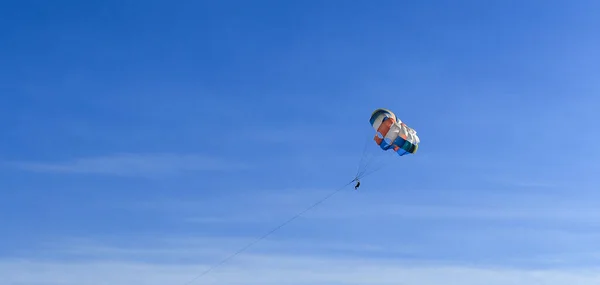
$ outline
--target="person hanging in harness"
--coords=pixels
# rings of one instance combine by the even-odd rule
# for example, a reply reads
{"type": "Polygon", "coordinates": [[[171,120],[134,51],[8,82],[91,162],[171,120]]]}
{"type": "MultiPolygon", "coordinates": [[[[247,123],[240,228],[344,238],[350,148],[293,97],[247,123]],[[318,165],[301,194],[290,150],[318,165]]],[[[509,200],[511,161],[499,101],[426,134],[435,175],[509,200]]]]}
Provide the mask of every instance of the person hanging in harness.
{"type": "Polygon", "coordinates": [[[356,191],[360,186],[360,182],[357,178],[356,180],[357,182],[354,188],[355,188],[356,191]]]}

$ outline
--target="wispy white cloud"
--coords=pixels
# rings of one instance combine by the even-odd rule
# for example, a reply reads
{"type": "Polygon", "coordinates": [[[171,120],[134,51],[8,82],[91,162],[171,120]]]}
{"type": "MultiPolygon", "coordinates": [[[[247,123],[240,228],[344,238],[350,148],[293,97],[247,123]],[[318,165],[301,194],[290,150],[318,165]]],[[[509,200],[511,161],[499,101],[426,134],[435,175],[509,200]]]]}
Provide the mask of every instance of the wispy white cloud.
{"type": "Polygon", "coordinates": [[[266,143],[281,143],[292,144],[296,143],[309,144],[322,144],[322,142],[316,138],[328,135],[330,135],[331,131],[327,132],[327,129],[324,129],[323,126],[293,125],[293,126],[265,128],[249,128],[241,131],[240,136],[248,140],[266,143]]]}
{"type": "Polygon", "coordinates": [[[138,201],[134,204],[127,204],[120,206],[129,210],[147,212],[155,212],[167,214],[177,222],[204,224],[220,224],[251,223],[271,221],[281,221],[299,212],[330,193],[333,189],[303,188],[265,189],[256,188],[248,188],[247,191],[238,192],[191,199],[164,198],[138,201]]]}
{"type": "Polygon", "coordinates": [[[552,188],[557,186],[557,183],[548,182],[540,181],[528,181],[525,180],[521,181],[513,181],[512,183],[516,186],[522,187],[541,188],[552,188]]]}
{"type": "MultiPolygon", "coordinates": [[[[222,269],[188,284],[231,285],[236,284],[255,285],[264,284],[290,284],[299,285],[310,284],[371,285],[375,284],[388,285],[434,285],[445,284],[468,285],[521,285],[525,284],[550,285],[576,284],[581,285],[597,285],[600,281],[600,274],[591,270],[586,271],[564,270],[526,270],[503,268],[482,268],[462,266],[407,266],[369,261],[349,260],[306,259],[286,260],[275,257],[250,261],[253,265],[240,265],[222,269]]],[[[50,284],[73,285],[119,285],[142,284],[152,285],[177,284],[186,284],[195,278],[197,273],[204,269],[206,265],[171,265],[149,264],[141,262],[118,262],[94,261],[80,262],[2,261],[0,265],[0,272],[7,285],[29,285],[50,284]]]]}
{"type": "MultiPolygon", "coordinates": [[[[185,236],[181,237],[138,237],[136,243],[125,243],[117,237],[106,239],[102,242],[88,239],[73,239],[57,243],[45,243],[45,249],[34,252],[38,256],[51,256],[67,258],[91,259],[141,260],[157,262],[167,262],[167,260],[176,260],[190,262],[213,262],[256,240],[257,236],[230,237],[224,236],[208,237],[194,236],[185,236]]],[[[400,255],[416,252],[421,249],[411,245],[382,246],[372,243],[330,240],[321,240],[317,241],[313,238],[295,238],[291,240],[287,239],[270,238],[254,246],[249,252],[263,255],[277,252],[281,254],[285,252],[296,252],[298,257],[316,255],[322,256],[326,252],[330,253],[334,252],[345,255],[352,254],[363,254],[383,253],[400,255]]],[[[22,252],[22,256],[27,256],[27,252],[22,252]]]]}
{"type": "MultiPolygon", "coordinates": [[[[446,284],[475,285],[520,285],[524,284],[557,285],[572,284],[585,285],[598,284],[600,280],[600,269],[592,268],[567,269],[563,268],[539,269],[476,266],[445,263],[434,261],[418,261],[407,259],[376,258],[370,255],[327,257],[313,252],[301,254],[264,252],[260,253],[253,251],[238,256],[191,284],[229,285],[234,284],[293,284],[298,285],[311,284],[371,285],[375,284],[432,285],[446,284]]],[[[77,247],[77,252],[87,252],[89,256],[75,260],[63,258],[0,258],[0,274],[4,285],[32,285],[47,284],[80,285],[180,284],[184,284],[227,255],[214,254],[216,249],[223,249],[223,243],[218,243],[215,238],[213,246],[201,241],[202,246],[192,247],[192,243],[179,241],[180,246],[171,248],[172,244],[158,249],[155,244],[130,248],[105,246],[77,247]],[[200,260],[193,256],[201,256],[200,260]]],[[[332,242],[321,248],[334,247],[336,243],[332,242]]],[[[64,251],[74,250],[68,247],[64,251]]],[[[350,245],[339,247],[342,249],[350,245]]]]}
{"type": "Polygon", "coordinates": [[[170,154],[118,154],[109,156],[82,158],[63,162],[20,162],[10,163],[14,166],[24,170],[36,172],[77,173],[129,176],[146,176],[176,174],[185,172],[206,171],[217,171],[245,169],[249,167],[247,164],[213,157],[193,154],[186,155],[170,154]]]}
{"type": "Polygon", "coordinates": [[[382,215],[392,218],[432,219],[443,220],[453,219],[468,220],[519,220],[523,221],[528,220],[569,221],[588,221],[600,219],[600,209],[591,207],[583,208],[559,206],[541,206],[533,205],[529,207],[525,206],[498,205],[492,206],[481,205],[477,206],[458,205],[454,206],[428,205],[394,204],[389,204],[376,207],[365,207],[356,209],[352,211],[346,211],[342,212],[330,209],[325,209],[319,212],[315,217],[326,218],[355,218],[359,217],[366,218],[371,218],[382,215]]]}
{"type": "Polygon", "coordinates": [[[526,173],[521,172],[510,174],[503,173],[505,174],[497,173],[500,171],[496,171],[491,173],[484,176],[488,182],[495,184],[509,186],[514,186],[522,188],[555,188],[568,186],[563,179],[559,182],[555,177],[548,176],[546,173],[545,175],[526,173]]]}
{"type": "MultiPolygon", "coordinates": [[[[600,210],[592,203],[579,199],[570,198],[569,200],[557,195],[529,193],[514,193],[506,194],[494,192],[472,191],[463,192],[458,197],[470,196],[471,200],[464,201],[455,197],[450,199],[426,201],[422,198],[413,198],[409,201],[390,191],[368,192],[354,192],[349,189],[350,193],[339,194],[325,204],[305,214],[306,218],[323,220],[342,219],[347,221],[364,220],[382,221],[401,218],[406,219],[493,221],[561,221],[574,222],[600,220],[600,210]]],[[[143,201],[136,206],[136,210],[147,210],[170,213],[175,218],[194,223],[225,223],[254,222],[272,220],[280,220],[297,213],[329,193],[334,189],[303,189],[261,190],[257,189],[231,195],[205,198],[197,200],[190,199],[185,201],[172,199],[165,200],[143,201]],[[210,205],[229,205],[228,208],[215,208],[210,205]]],[[[431,193],[438,193],[430,189],[431,193]]]]}

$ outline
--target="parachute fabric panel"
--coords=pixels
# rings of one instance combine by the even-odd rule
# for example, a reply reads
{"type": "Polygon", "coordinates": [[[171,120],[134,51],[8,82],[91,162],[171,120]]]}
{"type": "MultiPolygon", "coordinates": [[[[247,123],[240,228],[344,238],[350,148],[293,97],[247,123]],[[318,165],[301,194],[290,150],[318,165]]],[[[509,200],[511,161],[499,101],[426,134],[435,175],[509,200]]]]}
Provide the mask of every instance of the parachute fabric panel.
{"type": "Polygon", "coordinates": [[[381,149],[386,150],[393,149],[398,155],[402,156],[408,154],[413,154],[417,152],[420,141],[415,130],[409,127],[396,117],[394,113],[387,109],[381,108],[374,111],[371,116],[369,121],[370,123],[377,133],[374,138],[375,142],[379,145],[381,149]]]}

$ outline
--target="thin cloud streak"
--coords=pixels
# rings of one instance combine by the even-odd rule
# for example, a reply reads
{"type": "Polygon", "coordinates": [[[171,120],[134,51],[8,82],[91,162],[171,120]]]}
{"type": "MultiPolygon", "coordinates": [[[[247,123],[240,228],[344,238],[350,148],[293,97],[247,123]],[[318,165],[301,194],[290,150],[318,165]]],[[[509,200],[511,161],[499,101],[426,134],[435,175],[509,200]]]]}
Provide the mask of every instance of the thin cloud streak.
{"type": "MultiPolygon", "coordinates": [[[[352,258],[340,259],[269,255],[267,256],[246,256],[216,269],[216,270],[190,284],[210,284],[214,285],[253,284],[301,285],[306,284],[375,285],[437,285],[441,284],[458,285],[520,285],[524,284],[555,285],[573,284],[584,285],[597,285],[600,281],[600,274],[598,270],[565,270],[561,269],[537,270],[502,268],[486,268],[471,266],[428,265],[422,264],[410,266],[408,262],[388,261],[360,258],[352,258]]],[[[0,274],[8,285],[27,285],[50,284],[73,285],[119,285],[142,284],[150,285],[177,284],[185,284],[207,268],[211,264],[164,264],[139,261],[99,261],[91,260],[71,262],[63,261],[19,260],[5,259],[0,261],[0,274]]]]}
{"type": "MultiPolygon", "coordinates": [[[[22,251],[18,256],[24,259],[31,257],[38,258],[42,256],[57,260],[66,259],[91,260],[99,261],[106,260],[165,263],[175,262],[182,264],[209,262],[215,262],[233,253],[240,248],[256,240],[257,237],[178,237],[150,238],[140,237],[136,243],[128,243],[124,244],[117,240],[110,242],[100,242],[92,240],[68,240],[60,242],[49,243],[42,249],[34,251],[22,251]]],[[[323,256],[327,253],[334,253],[338,256],[360,255],[378,254],[397,255],[413,254],[420,249],[413,246],[382,246],[374,244],[353,242],[319,241],[312,239],[296,239],[292,240],[270,239],[254,247],[240,256],[243,260],[244,256],[267,256],[277,252],[280,256],[294,251],[297,255],[293,258],[301,258],[323,256]]]]}
{"type": "Polygon", "coordinates": [[[251,166],[243,163],[228,161],[223,159],[193,154],[186,155],[170,154],[118,154],[109,156],[82,158],[59,163],[37,162],[18,162],[10,164],[20,169],[33,172],[65,173],[84,174],[96,174],[126,176],[139,176],[170,175],[187,172],[210,171],[231,171],[236,170],[247,169],[251,166]]]}
{"type": "MultiPolygon", "coordinates": [[[[514,267],[519,263],[532,261],[476,266],[471,262],[434,258],[410,258],[419,248],[394,246],[390,247],[359,243],[330,241],[317,243],[312,239],[298,240],[270,240],[241,254],[192,284],[234,285],[239,284],[288,284],[393,285],[433,285],[444,284],[477,285],[483,284],[502,285],[540,284],[545,285],[573,284],[584,285],[598,284],[600,280],[600,270],[591,265],[576,265],[560,262],[536,269],[530,266],[514,267]]],[[[142,237],[133,241],[114,236],[101,242],[97,240],[73,239],[46,245],[44,249],[0,259],[0,275],[6,285],[27,285],[50,284],[75,285],[184,284],[211,266],[216,264],[253,239],[224,237],[200,238],[186,236],[174,237],[142,237]]],[[[556,261],[564,256],[551,255],[534,256],[525,257],[556,261]]]]}
{"type": "Polygon", "coordinates": [[[554,221],[558,220],[567,221],[590,221],[600,219],[600,211],[596,208],[574,208],[546,206],[542,207],[536,206],[531,207],[506,205],[505,207],[499,206],[488,207],[484,206],[477,207],[471,206],[452,206],[397,204],[395,205],[381,205],[378,207],[361,208],[350,212],[344,212],[328,209],[322,211],[316,214],[310,215],[314,218],[337,218],[341,219],[346,218],[371,218],[383,215],[396,218],[401,217],[405,218],[446,220],[450,219],[467,220],[543,220],[554,221]]]}
{"type": "MultiPolygon", "coordinates": [[[[340,196],[315,210],[304,214],[305,218],[325,220],[336,219],[368,219],[385,217],[390,218],[434,219],[441,220],[481,220],[558,221],[584,222],[600,219],[600,210],[585,201],[575,200],[567,202],[559,197],[541,197],[537,195],[519,194],[519,198],[497,195],[482,196],[488,202],[480,202],[476,205],[458,201],[442,204],[433,201],[429,203],[420,201],[415,202],[396,203],[382,200],[386,191],[357,199],[352,196],[340,196]]],[[[163,212],[173,214],[175,218],[192,223],[220,223],[255,222],[273,220],[275,214],[291,215],[307,206],[328,192],[324,190],[310,189],[288,189],[284,191],[253,191],[232,195],[201,200],[168,200],[146,201],[134,206],[137,210],[163,212]],[[214,212],[210,206],[215,204],[225,203],[236,206],[214,212]]]]}

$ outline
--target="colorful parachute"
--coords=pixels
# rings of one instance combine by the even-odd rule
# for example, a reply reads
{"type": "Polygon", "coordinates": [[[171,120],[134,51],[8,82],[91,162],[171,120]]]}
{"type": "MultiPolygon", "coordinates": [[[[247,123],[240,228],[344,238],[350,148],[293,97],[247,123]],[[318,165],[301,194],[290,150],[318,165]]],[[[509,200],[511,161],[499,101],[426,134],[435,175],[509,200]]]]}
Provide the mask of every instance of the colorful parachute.
{"type": "Polygon", "coordinates": [[[370,123],[377,133],[374,138],[375,142],[379,145],[381,149],[386,150],[392,149],[401,156],[408,154],[413,154],[417,151],[420,140],[415,130],[409,127],[396,117],[394,113],[387,109],[380,108],[373,112],[370,118],[370,123]]]}
{"type": "Polygon", "coordinates": [[[373,145],[370,137],[366,138],[365,147],[359,163],[356,175],[356,180],[360,179],[385,168],[388,163],[393,163],[397,162],[394,158],[386,162],[389,153],[388,150],[392,150],[400,156],[416,153],[420,142],[419,138],[416,131],[405,124],[391,111],[387,109],[381,108],[376,110],[372,113],[369,121],[371,125],[376,132],[374,139],[377,144],[373,145]]]}

